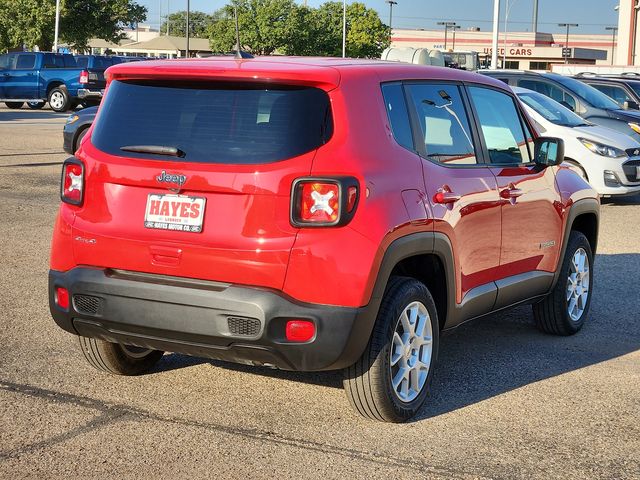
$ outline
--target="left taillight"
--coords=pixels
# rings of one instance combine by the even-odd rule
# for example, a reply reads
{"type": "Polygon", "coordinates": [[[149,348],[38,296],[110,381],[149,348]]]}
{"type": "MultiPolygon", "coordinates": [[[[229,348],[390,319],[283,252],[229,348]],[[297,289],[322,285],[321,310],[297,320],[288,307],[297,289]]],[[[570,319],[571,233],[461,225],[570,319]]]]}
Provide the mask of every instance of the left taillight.
{"type": "Polygon", "coordinates": [[[294,226],[303,227],[316,227],[339,226],[345,225],[352,219],[356,209],[359,197],[358,180],[352,177],[340,177],[336,178],[299,178],[293,184],[291,202],[291,222],[294,226]]]}
{"type": "Polygon", "coordinates": [[[89,81],[89,75],[88,71],[84,70],[80,72],[79,83],[82,84],[87,84],[89,81]]]}
{"type": "Polygon", "coordinates": [[[61,199],[63,202],[78,206],[82,204],[84,193],[84,164],[79,160],[75,158],[70,158],[65,161],[62,168],[61,189],[61,199]]]}

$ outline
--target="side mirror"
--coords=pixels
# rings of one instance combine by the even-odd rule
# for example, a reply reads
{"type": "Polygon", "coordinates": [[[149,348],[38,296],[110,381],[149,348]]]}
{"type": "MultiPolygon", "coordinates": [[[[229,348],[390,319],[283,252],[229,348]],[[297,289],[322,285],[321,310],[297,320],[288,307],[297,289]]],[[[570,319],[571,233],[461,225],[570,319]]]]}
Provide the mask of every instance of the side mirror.
{"type": "Polygon", "coordinates": [[[623,109],[627,110],[631,109],[636,110],[640,109],[640,108],[639,104],[633,101],[625,101],[623,104],[623,109]]]}
{"type": "Polygon", "coordinates": [[[561,164],[564,160],[564,142],[561,138],[547,137],[537,137],[534,142],[534,160],[536,164],[543,166],[552,166],[561,164]]]}
{"type": "Polygon", "coordinates": [[[567,102],[563,100],[564,101],[558,102],[562,105],[573,112],[574,111],[575,111],[574,107],[567,102]]]}

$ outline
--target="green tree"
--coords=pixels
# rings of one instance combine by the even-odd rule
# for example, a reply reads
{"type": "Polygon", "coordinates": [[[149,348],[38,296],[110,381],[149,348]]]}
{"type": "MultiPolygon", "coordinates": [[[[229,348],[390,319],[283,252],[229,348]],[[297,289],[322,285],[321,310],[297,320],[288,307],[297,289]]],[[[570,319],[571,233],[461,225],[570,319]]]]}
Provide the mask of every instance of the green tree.
{"type": "MultiPolygon", "coordinates": [[[[190,37],[203,38],[208,38],[208,30],[214,21],[213,16],[207,14],[199,11],[190,11],[189,17],[190,31],[190,37]]],[[[166,34],[167,31],[169,31],[169,35],[185,37],[186,35],[186,11],[179,11],[169,15],[168,20],[169,30],[167,30],[167,21],[163,22],[160,30],[162,34],[166,34]]]]}
{"type": "MultiPolygon", "coordinates": [[[[266,55],[274,53],[293,55],[342,56],[342,18],[343,8],[341,2],[328,2],[315,9],[297,5],[293,0],[235,0],[214,14],[219,18],[209,29],[209,36],[212,50],[219,52],[231,51],[235,48],[235,30],[233,6],[237,7],[242,48],[256,54],[266,55]]],[[[383,24],[375,10],[368,8],[362,3],[356,2],[347,6],[347,31],[346,54],[351,57],[379,57],[382,52],[390,43],[389,27],[383,24]]]]}
{"type": "MultiPolygon", "coordinates": [[[[85,49],[90,38],[99,38],[109,41],[116,42],[126,37],[120,30],[125,26],[145,21],[147,9],[130,0],[61,0],[59,40],[80,49],[85,49]]],[[[49,50],[53,47],[55,18],[55,0],[1,0],[0,17],[0,50],[25,46],[31,48],[37,45],[42,50],[49,50]]]]}

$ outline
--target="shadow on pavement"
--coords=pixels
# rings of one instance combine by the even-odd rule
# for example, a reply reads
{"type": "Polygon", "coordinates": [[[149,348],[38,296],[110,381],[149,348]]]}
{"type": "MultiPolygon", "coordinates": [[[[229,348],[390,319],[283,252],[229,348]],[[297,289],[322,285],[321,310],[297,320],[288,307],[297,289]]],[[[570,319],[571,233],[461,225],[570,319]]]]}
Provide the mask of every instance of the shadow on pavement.
{"type": "Polygon", "coordinates": [[[0,124],[4,122],[19,121],[23,121],[46,120],[54,118],[66,118],[72,111],[58,113],[48,109],[38,110],[29,110],[24,108],[19,110],[4,110],[0,111],[0,124]]]}
{"type": "MultiPolygon", "coordinates": [[[[595,265],[594,292],[589,317],[580,333],[570,337],[559,337],[539,332],[534,325],[531,306],[523,306],[468,323],[441,338],[440,353],[429,399],[413,421],[417,421],[447,413],[521,387],[536,382],[618,357],[640,349],[640,331],[638,327],[637,292],[640,267],[640,254],[618,254],[614,255],[597,255],[595,265]]],[[[314,372],[310,373],[290,372],[194,358],[174,354],[166,356],[158,366],[158,370],[169,370],[205,363],[218,367],[245,373],[342,389],[341,372],[314,372]]]]}

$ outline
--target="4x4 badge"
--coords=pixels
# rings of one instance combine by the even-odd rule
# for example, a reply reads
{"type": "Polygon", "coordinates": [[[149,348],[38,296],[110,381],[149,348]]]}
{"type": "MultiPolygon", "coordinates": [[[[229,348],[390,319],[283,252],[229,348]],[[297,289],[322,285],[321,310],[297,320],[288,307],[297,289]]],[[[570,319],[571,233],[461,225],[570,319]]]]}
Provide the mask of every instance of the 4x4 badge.
{"type": "Polygon", "coordinates": [[[186,182],[187,178],[185,175],[169,174],[162,170],[161,174],[156,177],[156,180],[161,183],[173,183],[177,184],[181,186],[186,182]]]}

